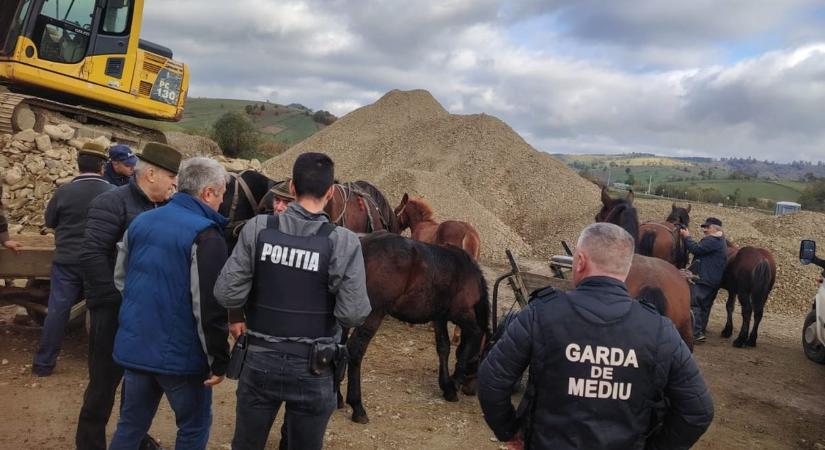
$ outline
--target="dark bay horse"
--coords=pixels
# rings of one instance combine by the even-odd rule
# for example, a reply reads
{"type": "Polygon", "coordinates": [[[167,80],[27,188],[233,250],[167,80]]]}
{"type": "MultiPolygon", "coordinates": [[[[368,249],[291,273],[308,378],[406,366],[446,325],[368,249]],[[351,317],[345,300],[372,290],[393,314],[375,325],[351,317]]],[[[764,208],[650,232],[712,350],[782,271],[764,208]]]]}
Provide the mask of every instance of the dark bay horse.
{"type": "Polygon", "coordinates": [[[738,347],[748,346],[752,347],[756,346],[758,328],[763,316],[764,307],[775,282],[776,276],[776,264],[773,256],[767,249],[748,246],[740,248],[728,241],[728,260],[721,286],[728,291],[729,295],[726,305],[727,315],[727,322],[720,336],[727,338],[732,335],[733,328],[732,317],[737,296],[739,300],[743,320],[739,335],[733,342],[733,346],[738,347]],[[751,315],[753,315],[753,327],[749,334],[751,315]]]}
{"type": "Polygon", "coordinates": [[[431,208],[423,198],[410,199],[406,192],[397,208],[393,211],[397,218],[399,232],[410,227],[412,239],[438,245],[452,245],[463,249],[472,257],[474,261],[478,261],[480,253],[480,237],[476,229],[467,222],[450,220],[439,223],[433,219],[433,212],[431,208]]]}
{"type": "Polygon", "coordinates": [[[684,240],[679,233],[680,228],[685,228],[689,226],[689,216],[691,205],[684,208],[672,204],[672,209],[665,221],[650,221],[641,224],[639,229],[640,237],[638,244],[638,253],[645,256],[650,256],[662,259],[681,269],[687,266],[689,256],[684,240]]]}
{"type": "Polygon", "coordinates": [[[450,246],[436,246],[409,239],[394,233],[378,232],[362,238],[362,247],[365,264],[367,288],[372,310],[364,324],[353,331],[347,342],[349,354],[348,381],[346,401],[353,409],[352,420],[359,423],[367,423],[369,419],[362,403],[361,386],[361,363],[370,342],[387,314],[402,321],[417,324],[434,322],[437,352],[439,359],[439,385],[446,401],[457,401],[457,387],[469,384],[475,377],[483,344],[490,336],[489,319],[490,307],[486,282],[479,267],[463,250],[450,246]],[[456,362],[453,374],[449,375],[450,340],[447,329],[448,320],[462,329],[462,340],[456,352],[456,362]]]}
{"type": "Polygon", "coordinates": [[[225,232],[225,237],[230,251],[235,246],[239,232],[243,225],[263,209],[264,198],[275,182],[259,172],[251,170],[246,170],[240,173],[229,172],[229,177],[222,203],[218,212],[229,219],[225,232]]]}
{"type": "Polygon", "coordinates": [[[389,203],[377,187],[366,181],[361,180],[342,184],[336,183],[334,187],[333,198],[326,204],[325,211],[330,216],[330,221],[336,225],[345,227],[356,233],[364,234],[380,230],[386,230],[395,233],[399,233],[397,219],[389,203]]]}
{"type": "MultiPolygon", "coordinates": [[[[630,295],[635,298],[642,298],[654,304],[661,314],[671,319],[686,344],[693,351],[693,337],[690,304],[691,297],[688,283],[674,266],[660,259],[635,254],[626,282],[630,295]]],[[[598,222],[609,222],[621,226],[632,235],[638,244],[639,241],[639,226],[637,210],[633,207],[634,193],[630,191],[625,199],[612,199],[603,187],[601,195],[603,206],[594,219],[598,222]]]]}

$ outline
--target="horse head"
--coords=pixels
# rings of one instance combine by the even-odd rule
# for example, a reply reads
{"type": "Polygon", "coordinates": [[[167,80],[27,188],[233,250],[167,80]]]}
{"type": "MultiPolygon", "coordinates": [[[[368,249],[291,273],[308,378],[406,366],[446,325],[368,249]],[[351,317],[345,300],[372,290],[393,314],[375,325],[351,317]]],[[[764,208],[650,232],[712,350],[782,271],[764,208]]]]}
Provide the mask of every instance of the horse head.
{"type": "Polygon", "coordinates": [[[607,192],[606,188],[602,188],[601,199],[603,206],[595,217],[596,222],[606,222],[615,224],[620,226],[630,233],[637,243],[639,239],[639,226],[638,215],[633,203],[635,196],[632,190],[628,192],[627,196],[623,199],[612,199],[607,192]]]}
{"type": "Polygon", "coordinates": [[[690,219],[689,214],[691,210],[691,206],[690,204],[685,208],[679,207],[674,203],[672,207],[671,211],[666,220],[666,221],[671,223],[675,225],[682,225],[688,228],[690,219]]]}

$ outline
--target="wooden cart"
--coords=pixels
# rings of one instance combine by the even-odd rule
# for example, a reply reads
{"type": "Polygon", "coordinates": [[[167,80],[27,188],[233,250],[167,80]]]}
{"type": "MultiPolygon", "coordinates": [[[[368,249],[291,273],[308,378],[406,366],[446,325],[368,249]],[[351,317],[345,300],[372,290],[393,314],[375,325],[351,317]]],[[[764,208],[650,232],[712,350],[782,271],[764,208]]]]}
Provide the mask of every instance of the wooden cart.
{"type": "MultiPolygon", "coordinates": [[[[18,255],[0,246],[0,279],[5,280],[5,286],[0,287],[0,304],[14,304],[25,308],[30,317],[38,324],[42,324],[48,312],[49,280],[52,260],[54,253],[54,242],[52,236],[30,235],[14,235],[14,239],[23,244],[22,252],[18,255]]],[[[71,309],[69,324],[79,323],[84,320],[86,310],[85,301],[81,301],[71,309]]]]}

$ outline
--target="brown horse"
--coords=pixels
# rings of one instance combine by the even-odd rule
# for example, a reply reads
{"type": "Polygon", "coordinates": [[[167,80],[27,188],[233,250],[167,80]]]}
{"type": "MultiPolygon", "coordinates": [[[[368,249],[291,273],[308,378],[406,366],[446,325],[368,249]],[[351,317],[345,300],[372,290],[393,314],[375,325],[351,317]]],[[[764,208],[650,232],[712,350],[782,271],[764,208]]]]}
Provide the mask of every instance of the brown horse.
{"type": "Polygon", "coordinates": [[[230,172],[222,204],[219,209],[219,213],[228,218],[229,222],[226,226],[225,238],[230,251],[235,246],[240,230],[247,221],[261,212],[265,204],[265,197],[275,182],[266,176],[253,170],[246,170],[238,174],[230,172]]]}
{"type": "Polygon", "coordinates": [[[436,245],[452,245],[463,249],[476,261],[478,261],[480,252],[480,237],[475,228],[467,222],[450,220],[439,223],[433,219],[433,211],[427,202],[422,198],[416,198],[410,199],[406,192],[399,205],[394,211],[401,232],[410,227],[412,239],[436,245]]]}
{"type": "Polygon", "coordinates": [[[736,347],[748,346],[752,347],[756,346],[758,328],[763,316],[764,306],[774,285],[776,276],[776,264],[773,256],[767,249],[748,246],[740,248],[728,241],[728,259],[721,287],[727,290],[729,294],[726,305],[727,315],[727,322],[720,336],[727,338],[732,335],[733,327],[732,317],[737,296],[741,306],[743,320],[739,335],[732,345],[736,347]],[[751,314],[754,320],[753,329],[749,331],[751,314]]]}
{"type": "Polygon", "coordinates": [[[689,204],[686,209],[672,204],[671,212],[665,221],[651,221],[641,224],[639,229],[640,237],[638,244],[638,253],[645,256],[650,256],[662,259],[681,269],[686,267],[688,262],[688,251],[683,239],[679,233],[679,229],[689,227],[689,215],[691,208],[689,204]]]}
{"type": "Polygon", "coordinates": [[[377,187],[366,181],[357,181],[334,185],[333,198],[326,204],[325,211],[329,216],[332,223],[346,228],[356,233],[364,234],[380,230],[384,230],[399,233],[396,216],[386,198],[377,187]]]}
{"type": "MultiPolygon", "coordinates": [[[[669,317],[689,348],[693,350],[693,337],[690,307],[690,289],[688,283],[674,266],[660,259],[635,254],[626,282],[630,295],[635,298],[644,299],[654,304],[662,315],[669,317]]],[[[594,219],[598,222],[609,222],[621,226],[631,234],[637,242],[639,234],[638,213],[633,205],[634,195],[631,190],[625,199],[612,199],[603,187],[601,195],[603,206],[594,219]]]]}
{"type": "Polygon", "coordinates": [[[367,288],[372,310],[364,324],[353,331],[347,342],[349,354],[347,402],[353,409],[352,421],[367,424],[368,418],[362,403],[360,368],[368,345],[387,314],[405,322],[418,324],[434,322],[437,352],[439,359],[439,385],[446,401],[457,401],[457,386],[467,385],[475,376],[483,343],[490,336],[489,321],[490,309],[486,282],[479,267],[463,250],[450,246],[436,246],[409,239],[394,233],[378,232],[362,238],[362,247],[367,277],[367,288]],[[462,329],[462,340],[456,352],[456,362],[453,376],[449,375],[450,342],[447,327],[448,320],[462,329]]]}

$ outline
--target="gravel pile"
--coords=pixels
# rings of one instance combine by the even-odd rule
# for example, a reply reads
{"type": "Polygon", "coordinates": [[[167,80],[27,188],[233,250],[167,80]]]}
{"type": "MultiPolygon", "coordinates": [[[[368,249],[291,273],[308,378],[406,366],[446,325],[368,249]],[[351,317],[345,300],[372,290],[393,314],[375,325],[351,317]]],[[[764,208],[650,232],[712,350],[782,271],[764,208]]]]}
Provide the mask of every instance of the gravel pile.
{"type": "Polygon", "coordinates": [[[352,112],[325,129],[279,156],[264,163],[264,171],[273,179],[284,179],[298,154],[309,151],[323,151],[336,161],[336,176],[342,180],[364,179],[375,183],[395,206],[404,193],[423,197],[433,206],[437,220],[465,220],[478,228],[482,241],[482,259],[496,261],[504,260],[504,249],[509,248],[525,256],[544,257],[561,252],[560,240],[574,240],[581,228],[592,220],[598,205],[598,189],[548,154],[536,151],[505,123],[489,115],[450,115],[427,91],[391,91],[375,103],[352,112]]]}

